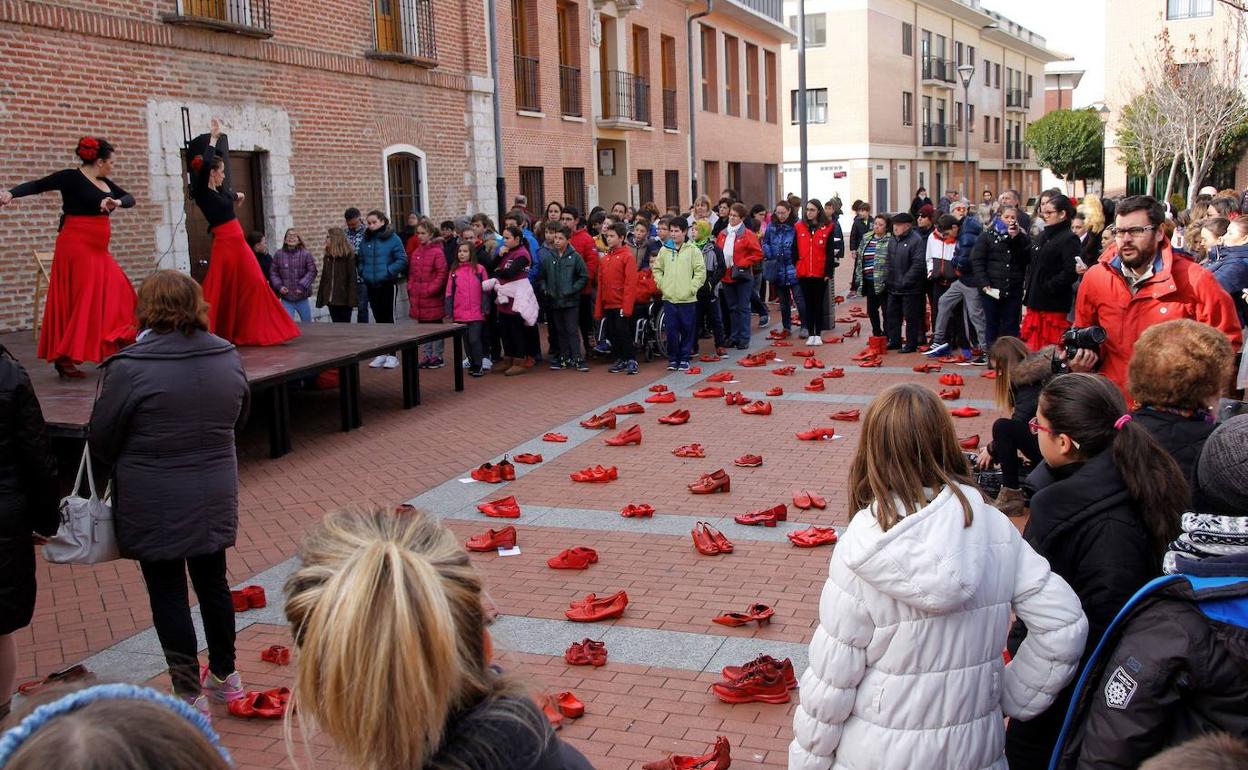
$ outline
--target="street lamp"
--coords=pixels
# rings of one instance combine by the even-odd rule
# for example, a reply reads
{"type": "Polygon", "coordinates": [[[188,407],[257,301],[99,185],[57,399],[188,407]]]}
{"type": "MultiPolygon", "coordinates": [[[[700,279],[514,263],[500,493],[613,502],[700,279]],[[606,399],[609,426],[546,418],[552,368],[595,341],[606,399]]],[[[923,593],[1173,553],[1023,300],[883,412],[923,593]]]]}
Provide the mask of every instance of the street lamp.
{"type": "MultiPolygon", "coordinates": [[[[1106,196],[1107,150],[1106,144],[1108,123],[1111,112],[1107,104],[1102,103],[1101,107],[1097,111],[1097,115],[1100,120],[1102,127],[1102,159],[1101,196],[1106,196]]],[[[1146,193],[1152,195],[1154,191],[1150,190],[1146,193]]]]}
{"type": "Polygon", "coordinates": [[[970,131],[969,86],[974,76],[976,69],[974,64],[964,63],[956,68],[964,88],[964,100],[961,118],[964,125],[964,172],[965,196],[970,199],[970,189],[969,162],[970,144],[969,135],[970,131]]]}

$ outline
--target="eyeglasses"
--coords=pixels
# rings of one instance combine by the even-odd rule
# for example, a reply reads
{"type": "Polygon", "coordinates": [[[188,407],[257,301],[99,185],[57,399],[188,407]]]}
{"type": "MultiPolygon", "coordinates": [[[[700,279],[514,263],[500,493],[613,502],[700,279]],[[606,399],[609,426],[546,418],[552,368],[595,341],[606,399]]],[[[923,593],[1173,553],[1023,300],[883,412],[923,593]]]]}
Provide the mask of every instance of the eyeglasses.
{"type": "Polygon", "coordinates": [[[1122,239],[1123,235],[1132,240],[1149,232],[1154,231],[1158,228],[1153,225],[1146,226],[1126,227],[1127,228],[1113,227],[1110,228],[1111,235],[1116,239],[1122,239]]]}
{"type": "Polygon", "coordinates": [[[1055,209],[1041,209],[1039,213],[1043,216],[1052,216],[1058,213],[1055,209]]]}
{"type": "Polygon", "coordinates": [[[1042,431],[1051,435],[1056,435],[1056,432],[1049,428],[1045,427],[1038,422],[1038,417],[1034,417],[1028,422],[1028,426],[1032,435],[1036,435],[1042,431]]]}

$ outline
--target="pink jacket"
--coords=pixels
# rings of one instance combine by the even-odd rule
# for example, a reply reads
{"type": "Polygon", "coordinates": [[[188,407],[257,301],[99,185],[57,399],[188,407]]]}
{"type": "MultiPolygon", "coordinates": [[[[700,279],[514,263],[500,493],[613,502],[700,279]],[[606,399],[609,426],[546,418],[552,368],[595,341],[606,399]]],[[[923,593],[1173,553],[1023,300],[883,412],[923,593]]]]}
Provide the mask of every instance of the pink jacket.
{"type": "Polygon", "coordinates": [[[526,326],[535,326],[539,311],[539,304],[530,282],[526,280],[516,280],[505,283],[501,283],[496,279],[491,278],[483,283],[483,287],[488,290],[497,292],[496,303],[500,306],[510,306],[514,312],[521,316],[526,326]]]}
{"type": "Polygon", "coordinates": [[[448,269],[442,239],[437,237],[422,245],[413,237],[409,251],[409,273],[407,287],[410,308],[409,313],[410,317],[419,321],[432,322],[442,321],[444,314],[444,300],[448,269]]]}
{"type": "Polygon", "coordinates": [[[479,265],[459,264],[452,272],[446,283],[444,297],[453,297],[452,321],[464,323],[485,320],[482,307],[484,290],[481,285],[488,277],[484,268],[479,265]]]}

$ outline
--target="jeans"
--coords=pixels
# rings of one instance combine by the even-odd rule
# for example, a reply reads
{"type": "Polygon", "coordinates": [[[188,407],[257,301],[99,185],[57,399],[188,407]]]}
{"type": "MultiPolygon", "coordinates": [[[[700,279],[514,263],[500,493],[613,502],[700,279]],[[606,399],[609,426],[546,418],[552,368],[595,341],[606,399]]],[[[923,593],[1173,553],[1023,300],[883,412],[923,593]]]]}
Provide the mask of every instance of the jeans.
{"type": "Polygon", "coordinates": [[[925,296],[920,293],[915,294],[889,294],[885,312],[885,323],[889,348],[902,346],[902,322],[904,317],[905,325],[905,350],[914,350],[923,340],[925,332],[925,296]]]}
{"type": "Polygon", "coordinates": [[[986,350],[999,336],[1019,336],[1022,306],[1022,293],[1012,294],[1004,294],[998,299],[994,299],[990,296],[981,292],[980,296],[986,320],[986,327],[983,345],[986,350]]]}
{"type": "MultiPolygon", "coordinates": [[[[420,346],[420,359],[432,358],[440,360],[444,358],[445,344],[445,340],[440,339],[432,342],[425,343],[420,346]]],[[[417,322],[420,324],[441,323],[442,321],[431,321],[417,322]]]]}
{"type": "Polygon", "coordinates": [[[362,279],[357,279],[358,314],[357,319],[357,323],[369,323],[369,296],[367,288],[362,279]]]}
{"type": "Polygon", "coordinates": [[[796,306],[799,317],[799,323],[802,327],[806,327],[806,307],[804,295],[795,285],[778,285],[776,289],[778,294],[779,308],[783,329],[790,332],[792,328],[792,307],[796,306]]]}
{"type": "Polygon", "coordinates": [[[578,332],[579,318],[579,305],[565,308],[549,308],[548,315],[551,327],[557,330],[558,347],[556,349],[556,355],[569,362],[578,360],[582,358],[581,338],[578,332]]]}
{"type": "Polygon", "coordinates": [[[1018,452],[1020,452],[1035,466],[1042,459],[1037,436],[1032,434],[1027,424],[1010,418],[1000,418],[995,421],[992,427],[992,440],[991,451],[993,460],[999,464],[1002,472],[1002,485],[1011,489],[1020,489],[1018,452]]]}
{"type": "Polygon", "coordinates": [[[804,299],[806,328],[811,336],[820,336],[823,330],[824,304],[826,293],[826,278],[808,278],[804,277],[798,279],[800,288],[804,299]]]}
{"type": "Polygon", "coordinates": [[[635,324],[632,316],[624,316],[621,308],[605,309],[604,314],[605,334],[611,345],[612,352],[617,360],[627,362],[635,359],[634,342],[634,334],[635,324]]]}
{"type": "Polygon", "coordinates": [[[186,579],[188,571],[199,602],[208,649],[209,667],[218,678],[224,679],[235,671],[235,637],[234,610],[227,579],[225,550],[212,554],[182,559],[140,562],[141,571],[148,591],[153,623],[168,664],[175,692],[179,695],[198,695],[201,691],[199,678],[198,645],[188,599],[186,579]]]}
{"type": "Polygon", "coordinates": [[[353,307],[345,305],[327,305],[332,322],[339,323],[350,322],[353,307]]]}
{"type": "MultiPolygon", "coordinates": [[[[695,337],[695,328],[696,302],[674,303],[664,301],[667,355],[670,364],[688,363],[691,359],[695,337]]],[[[748,292],[745,302],[747,322],[749,317],[748,292]]]]}
{"type": "Polygon", "coordinates": [[[968,341],[977,342],[986,349],[987,327],[984,306],[981,300],[985,297],[979,289],[967,285],[960,281],[956,281],[940,297],[934,322],[935,326],[932,342],[933,346],[944,343],[948,337],[948,328],[954,317],[954,311],[960,302],[963,309],[962,317],[968,341]],[[970,340],[972,329],[974,333],[974,340],[970,340]]]}
{"type": "Polygon", "coordinates": [[[281,303],[293,320],[303,323],[312,323],[310,300],[307,298],[296,301],[292,301],[282,298],[281,303]]]}
{"type": "Polygon", "coordinates": [[[727,338],[728,344],[734,344],[738,347],[748,346],[750,340],[752,311],[751,303],[753,284],[752,278],[737,279],[732,283],[723,283],[725,300],[728,306],[730,322],[727,338]]]}
{"type": "MultiPolygon", "coordinates": [[[[483,352],[482,336],[484,327],[484,321],[467,321],[466,326],[466,348],[470,371],[475,372],[480,372],[482,364],[483,352]]],[[[454,365],[459,366],[461,362],[456,361],[454,365]]]]}
{"type": "Polygon", "coordinates": [[[726,343],[726,338],[722,312],[719,303],[718,292],[712,288],[703,292],[699,292],[697,303],[697,307],[695,328],[702,329],[704,322],[709,323],[716,348],[724,347],[726,343]]]}

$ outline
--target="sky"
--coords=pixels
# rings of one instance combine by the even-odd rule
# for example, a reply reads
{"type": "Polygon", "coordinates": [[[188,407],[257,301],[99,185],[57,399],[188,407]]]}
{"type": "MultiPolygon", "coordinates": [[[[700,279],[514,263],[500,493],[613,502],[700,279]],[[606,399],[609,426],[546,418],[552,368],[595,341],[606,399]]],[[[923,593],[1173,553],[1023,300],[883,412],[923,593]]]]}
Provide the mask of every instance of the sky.
{"type": "Polygon", "coordinates": [[[1072,64],[1087,70],[1074,94],[1073,107],[1083,107],[1102,100],[1104,89],[1104,65],[1105,9],[1107,0],[1050,0],[1042,3],[1031,0],[982,0],[983,7],[994,11],[1045,37],[1049,48],[1074,57],[1072,64]]]}

